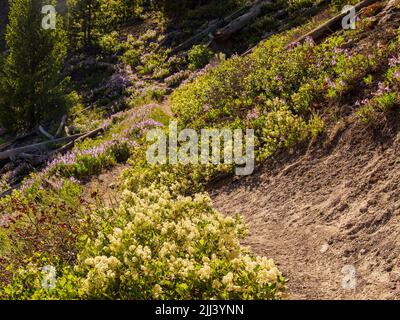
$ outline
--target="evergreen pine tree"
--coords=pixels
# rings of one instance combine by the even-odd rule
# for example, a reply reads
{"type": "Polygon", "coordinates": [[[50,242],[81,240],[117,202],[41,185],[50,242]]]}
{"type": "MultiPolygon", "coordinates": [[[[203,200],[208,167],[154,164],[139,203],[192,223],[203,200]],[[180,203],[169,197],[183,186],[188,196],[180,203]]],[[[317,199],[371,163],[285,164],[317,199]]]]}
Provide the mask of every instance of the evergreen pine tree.
{"type": "Polygon", "coordinates": [[[50,29],[46,30],[42,28],[42,21],[45,16],[42,12],[42,6],[49,4],[49,0],[10,0],[9,22],[6,32],[7,53],[3,66],[3,70],[0,76],[0,124],[13,132],[31,129],[64,111],[65,105],[65,80],[62,76],[62,65],[66,55],[67,47],[66,37],[62,27],[62,19],[57,17],[56,30],[50,29]]]}
{"type": "Polygon", "coordinates": [[[98,0],[68,0],[68,27],[70,39],[74,43],[76,47],[84,46],[85,47],[92,47],[98,35],[99,29],[100,1],[98,0]]]}

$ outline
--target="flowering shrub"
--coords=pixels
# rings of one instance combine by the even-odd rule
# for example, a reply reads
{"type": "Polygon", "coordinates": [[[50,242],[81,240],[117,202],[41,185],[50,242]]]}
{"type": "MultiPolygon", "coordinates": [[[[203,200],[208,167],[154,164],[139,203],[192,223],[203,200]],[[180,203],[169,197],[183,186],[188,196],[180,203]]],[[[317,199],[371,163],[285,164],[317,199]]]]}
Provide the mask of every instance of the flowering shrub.
{"type": "Polygon", "coordinates": [[[135,193],[128,190],[124,191],[121,206],[115,210],[107,210],[94,216],[94,224],[98,229],[82,246],[74,270],[65,268],[59,274],[63,287],[53,291],[44,292],[38,280],[40,276],[38,265],[29,265],[27,269],[15,271],[13,283],[2,293],[12,292],[15,298],[63,298],[118,299],[278,299],[284,288],[284,279],[272,261],[266,258],[253,257],[241,247],[239,241],[245,234],[245,228],[238,218],[225,217],[213,210],[211,201],[205,194],[197,194],[191,197],[185,197],[170,191],[182,189],[176,181],[176,186],[171,188],[154,184],[135,193]],[[21,290],[24,286],[28,287],[27,291],[21,290]],[[17,286],[19,291],[12,288],[17,286]]]}
{"type": "MultiPolygon", "coordinates": [[[[370,124],[375,121],[380,114],[385,112],[400,104],[400,96],[399,92],[400,88],[400,56],[390,56],[388,63],[389,68],[388,69],[384,81],[379,83],[375,91],[368,97],[355,103],[361,108],[357,111],[357,115],[363,123],[370,124]]],[[[394,44],[392,49],[396,54],[399,48],[400,40],[394,44]]]]}
{"type": "Polygon", "coordinates": [[[145,106],[135,111],[121,112],[112,116],[103,123],[102,127],[109,130],[110,134],[103,138],[92,140],[88,139],[74,150],[64,155],[57,156],[51,161],[47,165],[42,174],[52,175],[57,174],[64,177],[73,177],[77,179],[81,179],[101,172],[106,168],[114,165],[118,163],[126,162],[132,153],[133,149],[138,146],[138,140],[142,139],[147,130],[154,127],[162,126],[162,124],[152,119],[147,118],[152,109],[151,106],[145,106]]]}
{"type": "Polygon", "coordinates": [[[60,262],[62,266],[67,268],[75,259],[79,248],[77,243],[81,236],[86,234],[95,226],[84,223],[91,217],[92,207],[87,200],[82,198],[82,188],[77,178],[82,179],[94,174],[101,172],[104,168],[127,160],[148,128],[162,125],[147,117],[153,108],[149,106],[135,111],[121,112],[104,121],[103,127],[106,131],[106,135],[93,140],[88,139],[76,146],[74,150],[64,155],[56,156],[42,171],[32,174],[22,182],[20,189],[15,191],[10,195],[0,199],[0,270],[2,274],[0,281],[7,283],[13,275],[15,281],[8,290],[10,297],[19,296],[28,297],[30,292],[36,292],[34,297],[39,298],[44,291],[40,288],[32,288],[34,282],[30,282],[32,267],[38,261],[37,254],[55,263],[55,259],[60,262]],[[28,286],[23,294],[20,290],[24,285],[28,286]],[[30,263],[25,270],[18,267],[30,263]],[[8,265],[7,272],[4,265],[8,265]]]}
{"type": "Polygon", "coordinates": [[[65,155],[56,158],[49,163],[47,169],[50,175],[51,174],[57,173],[63,176],[69,177],[73,177],[80,179],[83,177],[100,173],[105,167],[113,165],[119,162],[124,162],[129,158],[130,152],[130,148],[134,147],[135,143],[126,138],[122,139],[110,141],[106,141],[100,145],[92,147],[93,148],[69,152],[65,155]]]}
{"type": "MultiPolygon", "coordinates": [[[[324,129],[324,124],[318,113],[328,104],[342,104],[346,96],[359,86],[360,82],[368,75],[379,70],[387,54],[387,49],[371,44],[362,51],[350,50],[343,47],[347,40],[344,36],[332,36],[320,44],[316,45],[310,37],[302,43],[288,43],[292,32],[272,37],[256,48],[252,54],[242,57],[233,57],[189,83],[184,84],[173,93],[170,99],[173,111],[176,115],[182,127],[189,127],[199,129],[206,127],[226,127],[255,128],[256,134],[259,160],[271,156],[281,149],[293,147],[297,144],[319,135],[324,129]]],[[[395,102],[394,94],[379,97],[379,103],[386,106],[395,102]]]]}
{"type": "Polygon", "coordinates": [[[262,126],[260,134],[260,154],[264,157],[272,156],[278,150],[282,148],[290,148],[300,141],[304,141],[308,137],[307,124],[303,119],[296,116],[287,110],[279,110],[268,113],[267,116],[262,118],[262,126]]]}
{"type": "MultiPolygon", "coordinates": [[[[194,165],[168,165],[152,166],[146,162],[144,136],[148,129],[167,123],[169,119],[158,109],[148,105],[142,108],[116,114],[104,122],[105,136],[78,144],[73,151],[52,161],[44,171],[23,182],[21,190],[0,201],[0,209],[4,212],[0,220],[0,253],[12,262],[6,271],[0,262],[0,271],[7,275],[0,298],[27,299],[79,299],[276,299],[281,297],[285,287],[285,281],[271,259],[252,256],[239,242],[246,234],[245,226],[239,218],[225,217],[213,209],[210,198],[204,193],[205,187],[217,173],[231,171],[230,166],[194,165]],[[129,159],[130,169],[125,171],[121,184],[122,198],[117,207],[97,209],[94,214],[91,206],[81,198],[81,190],[77,180],[100,172],[104,167],[129,159]],[[43,290],[41,282],[43,276],[41,269],[46,263],[57,267],[56,289],[43,290]],[[149,119],[150,114],[157,114],[157,119],[149,119]],[[18,261],[12,251],[18,251],[18,261]]],[[[360,51],[343,48],[348,41],[342,36],[334,36],[317,45],[309,38],[303,43],[289,43],[290,33],[270,38],[249,56],[231,58],[215,68],[210,65],[200,73],[179,72],[165,80],[174,87],[187,77],[187,82],[172,95],[171,104],[181,127],[200,128],[252,128],[256,131],[258,160],[264,160],[281,150],[315,138],[324,130],[324,122],[320,116],[327,104],[340,105],[359,84],[374,90],[371,96],[356,103],[361,120],[375,119],[377,115],[399,104],[400,64],[397,44],[387,48],[366,44],[360,51]],[[383,69],[381,78],[376,73],[383,69]]],[[[133,81],[132,99],[142,96],[161,97],[164,93],[159,87],[153,88],[148,81],[151,77],[163,79],[182,61],[166,60],[166,51],[155,52],[157,32],[150,31],[136,41],[130,36],[120,49],[125,51],[123,58],[138,71],[149,76],[146,80],[133,81]],[[145,46],[152,52],[143,54],[145,46]]],[[[116,74],[109,80],[118,88],[127,88],[136,76],[130,67],[125,77],[116,74]]],[[[206,63],[199,47],[189,53],[189,61],[200,64],[206,63]]],[[[104,50],[111,52],[118,34],[104,38],[104,50]]],[[[292,1],[292,6],[302,5],[309,0],[292,1]]]]}
{"type": "Polygon", "coordinates": [[[59,262],[38,255],[33,262],[31,258],[24,261],[24,268],[13,267],[11,264],[7,269],[13,276],[13,277],[10,283],[0,290],[0,300],[24,300],[65,299],[69,300],[78,298],[79,291],[78,290],[79,280],[71,271],[70,267],[59,262]],[[49,266],[49,262],[55,268],[57,277],[55,288],[50,290],[42,286],[43,278],[44,280],[43,266],[49,266]]]}
{"type": "Polygon", "coordinates": [[[197,194],[192,197],[185,197],[173,194],[165,187],[152,187],[143,189],[136,193],[125,190],[123,203],[118,210],[106,212],[104,220],[116,222],[101,231],[96,239],[90,241],[79,257],[80,263],[78,270],[85,275],[82,284],[83,293],[90,298],[155,299],[261,299],[276,298],[283,286],[283,278],[271,260],[264,258],[253,258],[240,247],[239,240],[244,234],[243,224],[237,219],[223,217],[212,209],[211,200],[205,195],[197,194]]]}
{"type": "Polygon", "coordinates": [[[8,271],[1,274],[0,281],[7,283],[11,277],[8,275],[29,261],[36,262],[39,256],[50,259],[56,257],[64,261],[74,261],[78,250],[76,245],[79,234],[84,233],[85,227],[84,220],[90,211],[87,207],[86,200],[81,198],[82,188],[74,179],[63,179],[59,177],[46,178],[42,177],[31,177],[29,182],[27,181],[21,190],[16,191],[10,196],[0,199],[0,271],[7,266],[8,271]]]}
{"type": "Polygon", "coordinates": [[[132,167],[125,172],[122,187],[135,192],[145,188],[149,188],[152,184],[163,185],[169,187],[171,192],[178,193],[184,195],[188,195],[205,190],[204,189],[204,185],[209,182],[216,172],[228,172],[230,167],[226,165],[221,165],[217,166],[209,164],[210,165],[181,165],[183,164],[171,165],[167,164],[163,165],[149,165],[146,161],[145,149],[137,149],[133,158],[128,162],[132,167]],[[180,181],[180,184],[176,184],[175,181],[180,181]]]}

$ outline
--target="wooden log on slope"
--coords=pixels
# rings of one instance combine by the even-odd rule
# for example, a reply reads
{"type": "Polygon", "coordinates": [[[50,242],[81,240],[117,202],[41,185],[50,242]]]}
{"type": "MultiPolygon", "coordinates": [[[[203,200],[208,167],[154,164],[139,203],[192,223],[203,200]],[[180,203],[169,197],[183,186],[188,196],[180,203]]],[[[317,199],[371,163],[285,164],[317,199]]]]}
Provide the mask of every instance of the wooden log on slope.
{"type": "Polygon", "coordinates": [[[102,128],[98,128],[87,133],[82,135],[76,139],[75,139],[71,141],[67,144],[58,149],[53,151],[48,155],[45,157],[48,158],[53,155],[58,154],[62,154],[72,149],[77,142],[85,140],[87,138],[91,138],[103,132],[104,130],[104,128],[100,127],[102,128]]]}
{"type": "Polygon", "coordinates": [[[21,140],[23,140],[27,138],[32,136],[32,135],[36,134],[36,130],[34,130],[32,131],[22,135],[18,136],[10,141],[4,143],[0,145],[0,151],[4,150],[8,148],[17,142],[21,140]]]}
{"type": "Polygon", "coordinates": [[[209,34],[214,32],[214,31],[218,29],[219,24],[218,20],[214,20],[209,23],[208,27],[189,39],[175,48],[170,52],[168,56],[170,57],[174,55],[179,52],[186,50],[193,46],[195,44],[199,42],[205,37],[209,34]]]}
{"type": "MultiPolygon", "coordinates": [[[[30,148],[28,151],[35,149],[38,144],[41,148],[44,144],[48,144],[49,142],[64,141],[69,138],[69,139],[73,139],[72,141],[60,148],[51,152],[46,155],[41,157],[37,157],[33,155],[24,154],[25,150],[18,154],[23,156],[22,157],[27,159],[33,165],[39,165],[43,163],[53,156],[57,154],[62,154],[72,149],[76,142],[81,141],[87,138],[91,138],[104,131],[104,128],[98,128],[94,130],[85,134],[81,134],[58,139],[51,141],[29,146],[23,147],[18,149],[30,148]]],[[[9,189],[0,194],[0,199],[6,196],[11,194],[14,190],[20,188],[20,183],[14,185],[9,189]]],[[[13,151],[12,149],[8,151],[13,151]]],[[[0,156],[1,159],[1,153],[0,156]]]]}
{"type": "Polygon", "coordinates": [[[85,134],[77,134],[75,135],[61,138],[47,141],[45,142],[35,144],[21,147],[0,152],[0,160],[6,159],[8,158],[17,156],[19,154],[28,152],[33,150],[44,149],[50,144],[60,143],[63,142],[71,140],[75,140],[84,135],[85,134]]]}
{"type": "Polygon", "coordinates": [[[240,31],[246,26],[257,18],[262,12],[263,7],[268,4],[273,3],[269,0],[259,0],[251,7],[249,11],[244,14],[231,22],[226,26],[221,29],[214,34],[215,41],[224,41],[228,39],[233,35],[240,31]]]}
{"type": "MultiPolygon", "coordinates": [[[[314,41],[318,41],[321,37],[328,33],[331,33],[341,27],[341,23],[343,18],[349,13],[345,12],[337,15],[329,20],[298,39],[294,42],[304,42],[305,39],[310,38],[314,40],[314,41]]],[[[359,10],[372,4],[379,0],[364,0],[354,6],[357,14],[359,10]]]]}
{"type": "Polygon", "coordinates": [[[295,17],[288,16],[288,10],[281,10],[276,13],[271,17],[279,21],[275,29],[268,32],[264,35],[259,43],[250,48],[245,52],[240,55],[245,56],[253,52],[259,45],[272,36],[279,33],[291,28],[290,24],[289,24],[292,20],[298,16],[305,17],[309,17],[314,15],[327,5],[329,4],[330,0],[322,0],[319,4],[306,8],[302,9],[297,13],[295,17]],[[280,20],[282,17],[286,17],[284,19],[280,20]]]}
{"type": "Polygon", "coordinates": [[[168,56],[171,57],[177,53],[188,49],[197,43],[198,43],[204,38],[213,33],[223,26],[235,19],[239,17],[247,11],[252,7],[252,5],[248,5],[239,9],[228,16],[222,19],[218,19],[210,21],[207,27],[175,48],[170,52],[168,56]]]}
{"type": "Polygon", "coordinates": [[[63,131],[66,124],[67,118],[68,118],[67,115],[64,115],[61,120],[60,124],[56,132],[55,137],[60,137],[63,131]]]}
{"type": "Polygon", "coordinates": [[[54,136],[53,136],[49,133],[40,125],[38,128],[38,133],[41,134],[41,135],[49,140],[53,140],[55,139],[54,136]]]}

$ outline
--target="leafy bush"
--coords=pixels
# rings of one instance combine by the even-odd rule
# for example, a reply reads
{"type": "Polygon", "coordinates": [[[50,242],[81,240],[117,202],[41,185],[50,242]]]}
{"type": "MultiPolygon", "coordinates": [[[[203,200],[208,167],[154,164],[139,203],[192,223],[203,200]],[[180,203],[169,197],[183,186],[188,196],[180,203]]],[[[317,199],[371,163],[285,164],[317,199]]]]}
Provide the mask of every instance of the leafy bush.
{"type": "Polygon", "coordinates": [[[129,65],[132,67],[136,67],[139,64],[140,60],[140,51],[132,48],[126,51],[121,58],[121,60],[124,64],[129,65]]]}
{"type": "Polygon", "coordinates": [[[268,113],[263,122],[260,135],[260,153],[264,159],[275,154],[277,150],[293,147],[298,143],[305,140],[308,136],[307,125],[305,121],[297,116],[293,115],[289,110],[279,110],[268,113]]]}
{"type": "MultiPolygon", "coordinates": [[[[59,283],[64,285],[57,290],[44,292],[40,285],[39,265],[33,265],[14,271],[14,280],[2,293],[7,296],[11,294],[13,298],[55,298],[124,299],[278,299],[284,288],[284,279],[271,259],[250,256],[240,245],[239,240],[244,234],[245,230],[240,220],[222,216],[212,209],[211,200],[203,194],[197,194],[192,197],[184,197],[164,186],[153,185],[134,193],[125,189],[121,206],[115,210],[108,210],[97,215],[95,224],[99,229],[83,244],[75,269],[64,269],[60,274],[59,283]]],[[[177,182],[174,190],[182,189],[177,182]]]]}
{"type": "MultiPolygon", "coordinates": [[[[122,48],[122,47],[118,32],[114,31],[101,37],[99,41],[99,45],[101,49],[105,52],[110,54],[114,53],[118,53],[122,48]]],[[[129,64],[131,63],[127,63],[125,64],[129,64]]]]}
{"type": "Polygon", "coordinates": [[[203,45],[196,45],[192,47],[192,48],[188,53],[189,69],[193,71],[202,68],[209,63],[210,59],[213,57],[214,53],[207,46],[203,45]]]}
{"type": "Polygon", "coordinates": [[[100,145],[88,149],[73,151],[61,157],[59,157],[50,162],[47,169],[50,174],[58,173],[62,176],[69,177],[74,177],[79,179],[101,173],[105,168],[114,165],[119,162],[125,162],[129,157],[132,144],[126,139],[119,139],[121,140],[107,141],[100,145]]]}
{"type": "Polygon", "coordinates": [[[400,105],[400,96],[399,92],[400,88],[400,56],[397,54],[400,47],[400,40],[398,39],[387,48],[387,52],[389,53],[389,57],[387,61],[388,68],[386,72],[384,80],[378,83],[377,88],[366,98],[360,101],[359,99],[355,105],[360,107],[356,114],[361,121],[362,122],[369,125],[373,123],[378,119],[380,115],[384,114],[395,107],[400,105]]]}
{"type": "Polygon", "coordinates": [[[356,88],[365,76],[377,70],[385,56],[384,49],[377,48],[373,45],[364,52],[352,52],[342,48],[347,39],[341,36],[333,36],[317,46],[310,38],[303,43],[288,43],[292,32],[272,37],[257,47],[252,54],[242,57],[233,57],[193,81],[178,88],[171,96],[171,106],[181,126],[199,129],[206,127],[255,128],[256,132],[258,151],[260,159],[273,155],[281,149],[294,147],[298,143],[314,138],[324,130],[323,121],[314,114],[326,104],[339,104],[346,95],[356,88]]]}
{"type": "MultiPolygon", "coordinates": [[[[85,230],[82,220],[88,212],[81,209],[86,200],[81,198],[82,189],[75,179],[65,179],[58,176],[44,177],[33,175],[23,182],[21,190],[15,192],[10,196],[0,199],[0,243],[0,256],[13,266],[20,266],[25,264],[26,260],[35,260],[38,255],[49,258],[58,257],[65,261],[74,261],[77,251],[77,235],[85,230]]],[[[0,260],[0,270],[4,261],[0,260]]]]}

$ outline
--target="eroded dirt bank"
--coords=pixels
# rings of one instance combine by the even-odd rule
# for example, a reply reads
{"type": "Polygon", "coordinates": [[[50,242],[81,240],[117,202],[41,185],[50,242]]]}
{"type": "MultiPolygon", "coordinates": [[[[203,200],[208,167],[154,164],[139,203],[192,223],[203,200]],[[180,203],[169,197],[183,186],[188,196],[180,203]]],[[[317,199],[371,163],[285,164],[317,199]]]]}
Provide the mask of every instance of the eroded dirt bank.
{"type": "Polygon", "coordinates": [[[255,253],[273,258],[287,278],[291,299],[368,299],[372,298],[393,299],[400,298],[399,258],[400,254],[399,238],[400,230],[400,151],[399,114],[397,113],[382,127],[374,130],[354,125],[342,132],[335,127],[325,142],[298,155],[276,161],[265,166],[252,176],[236,180],[221,181],[219,186],[210,191],[217,210],[227,214],[240,213],[249,225],[249,235],[243,244],[250,246],[255,253]],[[343,273],[342,268],[347,265],[354,266],[356,273],[356,290],[346,290],[342,288],[343,273]]]}

